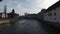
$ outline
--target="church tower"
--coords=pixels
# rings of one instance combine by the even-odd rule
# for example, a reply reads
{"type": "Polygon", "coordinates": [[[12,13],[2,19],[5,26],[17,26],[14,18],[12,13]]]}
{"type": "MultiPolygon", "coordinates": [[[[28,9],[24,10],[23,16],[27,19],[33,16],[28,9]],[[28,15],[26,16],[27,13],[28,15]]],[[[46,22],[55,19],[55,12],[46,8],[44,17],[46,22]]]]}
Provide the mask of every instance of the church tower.
{"type": "Polygon", "coordinates": [[[5,4],[4,9],[5,18],[7,13],[6,12],[7,8],[5,4]]]}
{"type": "Polygon", "coordinates": [[[6,13],[7,9],[6,4],[4,7],[4,11],[2,15],[2,18],[8,18],[7,11],[6,13]]]}

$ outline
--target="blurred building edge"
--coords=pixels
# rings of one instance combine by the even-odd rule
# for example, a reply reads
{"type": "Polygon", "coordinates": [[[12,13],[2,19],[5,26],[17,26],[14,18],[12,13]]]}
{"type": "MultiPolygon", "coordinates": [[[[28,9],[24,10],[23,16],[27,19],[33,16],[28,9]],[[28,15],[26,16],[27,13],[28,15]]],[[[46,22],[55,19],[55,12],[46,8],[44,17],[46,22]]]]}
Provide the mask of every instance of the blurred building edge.
{"type": "Polygon", "coordinates": [[[11,11],[13,12],[7,13],[7,8],[5,4],[4,8],[4,12],[2,13],[0,13],[0,19],[3,18],[15,18],[19,17],[19,14],[16,14],[14,9],[11,11]]]}
{"type": "Polygon", "coordinates": [[[37,15],[37,19],[39,20],[43,20],[44,18],[44,13],[46,10],[47,9],[42,9],[41,12],[40,11],[37,15]]]}
{"type": "Polygon", "coordinates": [[[0,0],[0,2],[2,1],[4,0],[0,0]]]}
{"type": "Polygon", "coordinates": [[[44,21],[56,22],[60,23],[60,1],[57,2],[48,8],[44,13],[44,21]]]}
{"type": "Polygon", "coordinates": [[[28,19],[36,19],[36,15],[38,14],[25,14],[25,18],[28,19]]]}
{"type": "Polygon", "coordinates": [[[26,19],[32,19],[43,20],[44,19],[43,16],[44,18],[44,13],[46,10],[47,9],[42,9],[41,12],[40,12],[37,14],[31,14],[25,13],[25,16],[20,16],[26,19]]]}

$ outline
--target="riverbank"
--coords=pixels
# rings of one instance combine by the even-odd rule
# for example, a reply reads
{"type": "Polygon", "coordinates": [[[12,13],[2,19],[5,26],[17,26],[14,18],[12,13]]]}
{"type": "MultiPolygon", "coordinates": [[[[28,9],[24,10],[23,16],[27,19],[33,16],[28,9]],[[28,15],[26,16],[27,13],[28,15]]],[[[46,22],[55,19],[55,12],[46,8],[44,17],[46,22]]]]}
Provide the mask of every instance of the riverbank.
{"type": "Polygon", "coordinates": [[[56,22],[45,21],[43,20],[38,20],[38,21],[51,26],[57,29],[60,29],[60,23],[56,22]]]}
{"type": "Polygon", "coordinates": [[[5,24],[13,23],[19,20],[17,19],[19,18],[12,18],[8,19],[0,19],[0,25],[5,24]]]}

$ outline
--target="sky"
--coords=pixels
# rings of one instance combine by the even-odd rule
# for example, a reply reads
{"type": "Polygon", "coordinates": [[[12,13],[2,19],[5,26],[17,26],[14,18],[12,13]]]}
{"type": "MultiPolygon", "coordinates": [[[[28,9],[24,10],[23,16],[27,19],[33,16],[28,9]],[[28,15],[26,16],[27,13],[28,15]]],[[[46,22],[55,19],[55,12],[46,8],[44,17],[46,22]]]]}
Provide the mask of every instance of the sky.
{"type": "Polygon", "coordinates": [[[36,14],[42,10],[40,9],[46,9],[58,1],[59,0],[2,0],[4,1],[0,2],[0,12],[3,12],[4,10],[4,5],[8,6],[7,7],[7,13],[11,12],[13,8],[14,9],[16,10],[14,11],[20,15],[24,15],[26,13],[32,14],[36,14]]]}

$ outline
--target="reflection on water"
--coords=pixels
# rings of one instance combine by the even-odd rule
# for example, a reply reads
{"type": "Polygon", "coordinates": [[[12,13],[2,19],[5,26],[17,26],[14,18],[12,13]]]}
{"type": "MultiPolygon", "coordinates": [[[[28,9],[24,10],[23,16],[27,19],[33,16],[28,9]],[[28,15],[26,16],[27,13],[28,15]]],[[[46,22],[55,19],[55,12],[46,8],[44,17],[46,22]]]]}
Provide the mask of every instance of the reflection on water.
{"type": "Polygon", "coordinates": [[[5,25],[0,25],[0,32],[1,34],[48,34],[49,33],[49,34],[54,34],[55,33],[56,34],[59,30],[54,29],[52,27],[46,24],[43,24],[39,22],[37,20],[32,20],[32,19],[24,19],[19,21],[19,22],[16,22],[15,24],[5,24],[5,25]],[[56,32],[56,33],[55,32],[56,32]]]}

